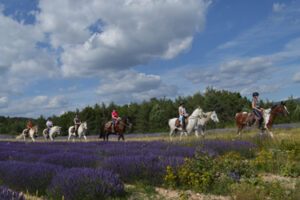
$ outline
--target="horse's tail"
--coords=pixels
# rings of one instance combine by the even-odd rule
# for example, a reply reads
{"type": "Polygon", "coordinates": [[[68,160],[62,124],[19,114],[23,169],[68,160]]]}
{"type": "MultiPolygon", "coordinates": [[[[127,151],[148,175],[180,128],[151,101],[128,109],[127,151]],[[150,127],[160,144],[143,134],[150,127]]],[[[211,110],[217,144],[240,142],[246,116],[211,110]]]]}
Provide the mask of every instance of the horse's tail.
{"type": "Polygon", "coordinates": [[[22,139],[22,138],[24,135],[24,133],[19,134],[21,135],[16,136],[16,139],[22,139]]]}
{"type": "Polygon", "coordinates": [[[100,131],[99,138],[104,138],[105,130],[104,131],[105,127],[105,124],[101,126],[100,131]]]}

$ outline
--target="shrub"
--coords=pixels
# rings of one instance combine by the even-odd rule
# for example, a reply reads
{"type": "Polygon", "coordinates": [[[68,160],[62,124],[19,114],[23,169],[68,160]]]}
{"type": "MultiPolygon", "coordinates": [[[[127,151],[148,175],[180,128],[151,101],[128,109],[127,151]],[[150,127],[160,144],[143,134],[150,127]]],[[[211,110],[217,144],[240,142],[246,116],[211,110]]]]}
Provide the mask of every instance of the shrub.
{"type": "Polygon", "coordinates": [[[62,167],[54,165],[42,163],[30,163],[15,161],[9,161],[5,162],[1,161],[0,164],[0,178],[3,183],[13,189],[27,191],[34,194],[37,192],[40,194],[45,194],[46,190],[48,186],[51,182],[52,178],[56,173],[62,169],[62,167]]]}
{"type": "Polygon", "coordinates": [[[17,192],[10,190],[6,187],[4,187],[0,186],[0,199],[7,200],[25,200],[25,199],[24,195],[19,193],[20,192],[17,192]]]}
{"type": "Polygon", "coordinates": [[[72,169],[67,169],[58,174],[54,177],[50,186],[49,187],[48,195],[54,199],[61,199],[63,195],[65,200],[79,200],[83,199],[87,200],[102,199],[106,199],[109,197],[119,197],[125,194],[124,185],[116,174],[110,171],[99,169],[98,170],[87,168],[70,168],[72,169]]]}
{"type": "Polygon", "coordinates": [[[78,153],[74,153],[68,152],[70,153],[56,153],[47,155],[43,157],[39,160],[40,162],[53,164],[58,165],[60,165],[66,168],[80,167],[85,168],[83,167],[95,168],[99,162],[103,159],[102,157],[93,155],[87,155],[78,153]]]}
{"type": "Polygon", "coordinates": [[[136,181],[141,181],[149,184],[153,184],[158,185],[162,183],[162,180],[165,175],[165,170],[168,165],[175,168],[183,163],[183,157],[171,157],[149,156],[127,156],[122,155],[116,156],[106,158],[102,164],[103,169],[111,170],[118,173],[123,181],[132,183],[136,181]]]}
{"type": "Polygon", "coordinates": [[[192,188],[197,191],[206,192],[209,190],[219,175],[217,172],[215,155],[204,152],[199,152],[195,154],[195,158],[190,159],[186,158],[183,164],[177,169],[170,166],[167,167],[166,175],[164,178],[164,183],[169,186],[176,187],[174,186],[179,186],[186,189],[188,188],[192,188]]]}

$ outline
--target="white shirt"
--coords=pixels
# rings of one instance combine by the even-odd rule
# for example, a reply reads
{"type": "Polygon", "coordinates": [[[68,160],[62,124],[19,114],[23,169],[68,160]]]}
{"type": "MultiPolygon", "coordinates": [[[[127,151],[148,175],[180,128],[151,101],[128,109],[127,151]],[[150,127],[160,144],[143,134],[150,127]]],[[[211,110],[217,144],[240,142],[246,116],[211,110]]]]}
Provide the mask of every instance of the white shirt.
{"type": "Polygon", "coordinates": [[[52,121],[47,121],[46,124],[47,127],[52,127],[53,125],[52,121]]]}
{"type": "Polygon", "coordinates": [[[184,115],[186,115],[186,109],[184,107],[180,107],[180,112],[184,115]]]}

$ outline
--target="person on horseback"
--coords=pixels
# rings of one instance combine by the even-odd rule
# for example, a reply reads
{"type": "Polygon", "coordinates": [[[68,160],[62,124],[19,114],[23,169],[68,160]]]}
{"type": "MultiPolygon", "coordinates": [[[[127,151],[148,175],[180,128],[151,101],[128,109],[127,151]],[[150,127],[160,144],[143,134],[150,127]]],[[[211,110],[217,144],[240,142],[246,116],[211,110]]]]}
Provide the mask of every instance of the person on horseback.
{"type": "Polygon", "coordinates": [[[29,120],[27,123],[27,130],[24,132],[27,134],[29,134],[29,131],[33,126],[32,122],[29,120]]]}
{"type": "Polygon", "coordinates": [[[112,118],[112,133],[115,133],[115,126],[118,119],[118,115],[116,111],[116,108],[113,108],[113,110],[111,114],[112,118]]]}
{"type": "Polygon", "coordinates": [[[50,130],[53,126],[53,121],[52,123],[50,116],[47,120],[46,125],[48,129],[47,128],[47,133],[49,136],[50,130]]]}
{"type": "Polygon", "coordinates": [[[180,105],[178,109],[179,113],[179,119],[181,123],[183,130],[186,131],[186,128],[185,119],[188,115],[186,112],[186,110],[184,106],[184,102],[182,101],[181,100],[180,105]]]}
{"type": "Polygon", "coordinates": [[[78,135],[78,129],[81,124],[81,120],[79,118],[77,113],[75,114],[74,123],[75,131],[75,135],[78,135]]]}
{"type": "Polygon", "coordinates": [[[259,94],[258,92],[254,92],[253,95],[252,103],[252,107],[254,114],[258,117],[259,121],[259,128],[261,129],[263,128],[262,124],[264,119],[263,118],[262,114],[264,109],[260,107],[258,99],[259,94]]]}

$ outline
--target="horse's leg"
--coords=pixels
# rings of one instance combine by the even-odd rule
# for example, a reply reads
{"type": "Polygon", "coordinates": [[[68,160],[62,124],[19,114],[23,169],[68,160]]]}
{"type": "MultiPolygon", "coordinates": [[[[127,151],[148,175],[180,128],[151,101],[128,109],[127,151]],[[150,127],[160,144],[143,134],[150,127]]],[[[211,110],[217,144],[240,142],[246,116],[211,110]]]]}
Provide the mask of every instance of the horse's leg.
{"type": "Polygon", "coordinates": [[[35,142],[35,140],[33,136],[31,136],[32,141],[35,142]]]}
{"type": "Polygon", "coordinates": [[[53,140],[52,134],[49,134],[49,137],[52,142],[53,140]]]}
{"type": "Polygon", "coordinates": [[[241,136],[241,132],[244,126],[241,124],[239,124],[238,127],[237,136],[241,136]]]}
{"type": "Polygon", "coordinates": [[[87,140],[87,138],[85,134],[83,136],[85,140],[86,142],[87,140]]]}
{"type": "Polygon", "coordinates": [[[199,128],[197,127],[195,131],[195,135],[198,139],[199,135],[198,132],[199,128]]]}
{"type": "Polygon", "coordinates": [[[174,130],[175,129],[171,129],[169,134],[170,138],[170,140],[171,142],[173,138],[172,137],[174,130]]]}
{"type": "Polygon", "coordinates": [[[72,133],[69,132],[68,138],[68,142],[70,140],[72,133]]]}
{"type": "Polygon", "coordinates": [[[273,134],[271,130],[272,129],[267,129],[269,128],[266,129],[269,134],[270,134],[271,138],[274,138],[273,134]]]}
{"type": "Polygon", "coordinates": [[[180,142],[182,139],[182,135],[185,133],[182,131],[180,131],[180,142]]]}

